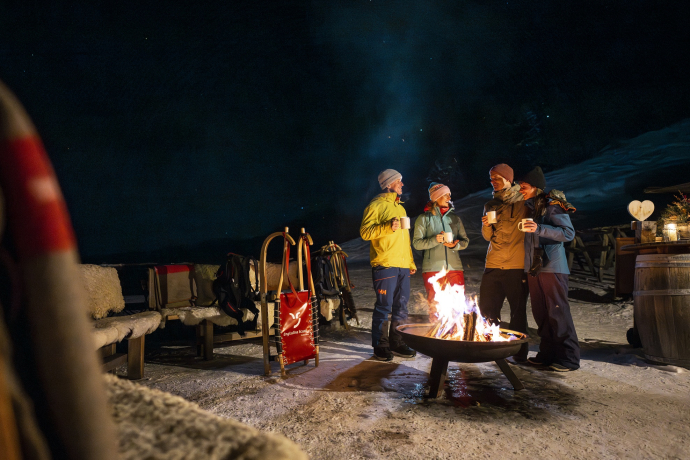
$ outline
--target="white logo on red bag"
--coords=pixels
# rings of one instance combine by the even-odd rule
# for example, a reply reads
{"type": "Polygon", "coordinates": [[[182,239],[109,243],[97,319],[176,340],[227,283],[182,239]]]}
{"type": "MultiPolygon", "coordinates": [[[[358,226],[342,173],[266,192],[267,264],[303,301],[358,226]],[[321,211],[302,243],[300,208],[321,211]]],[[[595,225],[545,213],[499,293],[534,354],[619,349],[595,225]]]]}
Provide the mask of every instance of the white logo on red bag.
{"type": "Polygon", "coordinates": [[[288,314],[295,320],[297,320],[297,323],[292,327],[296,329],[299,325],[301,321],[301,316],[308,305],[305,303],[296,314],[290,313],[288,314]]]}

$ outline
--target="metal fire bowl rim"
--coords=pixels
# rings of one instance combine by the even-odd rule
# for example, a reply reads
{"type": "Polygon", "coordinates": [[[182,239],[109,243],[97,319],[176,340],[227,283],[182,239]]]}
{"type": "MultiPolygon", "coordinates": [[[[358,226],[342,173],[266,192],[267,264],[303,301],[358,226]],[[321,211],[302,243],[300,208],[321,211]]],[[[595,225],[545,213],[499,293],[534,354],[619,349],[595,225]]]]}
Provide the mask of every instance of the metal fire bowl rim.
{"type": "Polygon", "coordinates": [[[528,341],[527,334],[505,329],[499,329],[505,333],[515,334],[519,339],[509,341],[496,341],[484,342],[440,339],[424,336],[433,325],[429,323],[418,323],[414,324],[401,325],[396,328],[401,335],[405,343],[412,348],[432,358],[455,362],[470,363],[477,363],[494,361],[507,358],[518,353],[522,345],[528,341]]]}
{"type": "Polygon", "coordinates": [[[520,332],[502,328],[498,329],[502,332],[513,335],[518,339],[507,341],[494,341],[484,342],[474,341],[454,340],[440,339],[432,337],[426,337],[426,336],[414,333],[405,329],[420,328],[425,327],[427,330],[435,325],[432,323],[412,323],[410,324],[405,324],[397,326],[396,328],[399,332],[408,334],[427,339],[448,342],[458,342],[468,344],[483,346],[495,346],[498,344],[515,344],[520,343],[520,344],[528,342],[529,338],[527,334],[520,332]]]}

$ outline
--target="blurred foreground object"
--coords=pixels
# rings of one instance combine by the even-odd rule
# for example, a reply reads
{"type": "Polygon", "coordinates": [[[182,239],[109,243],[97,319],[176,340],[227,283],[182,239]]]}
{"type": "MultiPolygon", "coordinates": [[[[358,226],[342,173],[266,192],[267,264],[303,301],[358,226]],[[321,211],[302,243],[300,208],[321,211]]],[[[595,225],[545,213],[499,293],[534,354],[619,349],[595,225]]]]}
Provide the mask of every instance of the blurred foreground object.
{"type": "MultiPolygon", "coordinates": [[[[21,382],[37,409],[35,416],[54,457],[103,460],[116,458],[116,429],[107,411],[105,390],[85,311],[85,295],[80,281],[79,262],[74,234],[60,188],[41,141],[31,121],[18,101],[5,85],[0,82],[0,184],[5,198],[8,229],[14,252],[11,257],[16,260],[20,292],[12,292],[19,305],[3,305],[4,310],[11,306],[11,315],[5,316],[14,339],[30,337],[30,343],[14,347],[22,355],[14,354],[13,358],[21,382]]],[[[18,425],[24,456],[31,459],[23,426],[18,425]]]]}

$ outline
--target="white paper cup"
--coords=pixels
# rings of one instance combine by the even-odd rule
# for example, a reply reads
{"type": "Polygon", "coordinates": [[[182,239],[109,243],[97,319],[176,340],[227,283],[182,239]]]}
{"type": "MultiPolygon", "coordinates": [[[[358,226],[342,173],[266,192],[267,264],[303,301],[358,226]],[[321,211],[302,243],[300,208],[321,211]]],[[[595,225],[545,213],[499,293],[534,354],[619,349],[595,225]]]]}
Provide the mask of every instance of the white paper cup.
{"type": "Polygon", "coordinates": [[[444,232],[444,242],[448,243],[452,243],[453,241],[453,236],[452,232],[444,232]]]}
{"type": "Polygon", "coordinates": [[[488,221],[489,224],[493,224],[497,223],[496,215],[496,211],[488,211],[486,214],[488,221]]]}
{"type": "Polygon", "coordinates": [[[531,218],[524,218],[526,219],[522,219],[518,224],[518,228],[519,230],[524,232],[524,224],[528,221],[533,221],[533,219],[531,218]]]}
{"type": "Polygon", "coordinates": [[[400,218],[401,228],[404,229],[410,229],[410,218],[408,217],[402,217],[400,218]]]}

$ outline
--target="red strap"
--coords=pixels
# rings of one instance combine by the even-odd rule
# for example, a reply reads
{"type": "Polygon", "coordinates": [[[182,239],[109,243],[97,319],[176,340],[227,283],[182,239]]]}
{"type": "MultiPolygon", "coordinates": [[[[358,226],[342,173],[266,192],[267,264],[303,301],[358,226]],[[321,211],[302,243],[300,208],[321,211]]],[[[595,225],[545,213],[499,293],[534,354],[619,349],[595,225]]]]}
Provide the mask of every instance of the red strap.
{"type": "Polygon", "coordinates": [[[164,265],[162,266],[155,266],[154,268],[157,274],[166,275],[171,274],[191,271],[190,265],[164,265]]]}
{"type": "Polygon", "coordinates": [[[309,247],[308,234],[304,234],[302,237],[305,247],[305,254],[307,267],[308,286],[311,293],[315,292],[312,282],[313,282],[311,274],[311,268],[310,251],[309,247]]]}
{"type": "MultiPolygon", "coordinates": [[[[284,243],[287,247],[286,252],[285,275],[288,279],[288,283],[293,294],[297,297],[297,292],[292,283],[289,276],[289,265],[290,245],[287,239],[287,233],[283,232],[284,239],[284,243]]],[[[278,286],[278,292],[282,291],[282,286],[278,286]]]]}
{"type": "Polygon", "coordinates": [[[345,272],[347,279],[347,283],[349,284],[350,288],[354,288],[355,286],[351,283],[350,279],[347,265],[346,260],[346,258],[341,255],[341,260],[342,260],[345,271],[345,272]]]}

